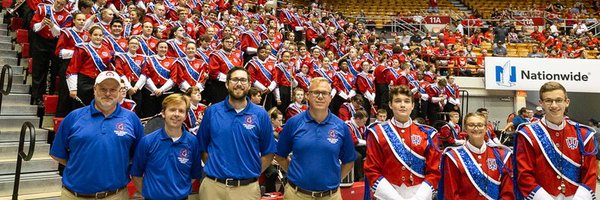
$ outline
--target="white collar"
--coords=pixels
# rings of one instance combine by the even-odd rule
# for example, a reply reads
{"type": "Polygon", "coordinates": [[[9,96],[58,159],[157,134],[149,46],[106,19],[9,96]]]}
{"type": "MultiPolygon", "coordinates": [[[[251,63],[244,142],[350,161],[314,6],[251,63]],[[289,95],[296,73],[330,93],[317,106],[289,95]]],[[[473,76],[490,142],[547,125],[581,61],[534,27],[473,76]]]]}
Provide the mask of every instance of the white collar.
{"type": "Polygon", "coordinates": [[[91,41],[90,40],[89,45],[92,46],[94,48],[99,48],[103,45],[99,44],[101,45],[96,45],[91,41]]]}
{"type": "Polygon", "coordinates": [[[486,143],[484,142],[480,148],[478,148],[473,145],[468,141],[465,144],[466,148],[472,152],[476,154],[481,154],[485,152],[487,147],[486,143]]]}
{"type": "Polygon", "coordinates": [[[544,125],[553,130],[558,131],[563,130],[566,124],[564,119],[560,122],[562,123],[558,125],[553,123],[549,121],[547,121],[546,117],[543,117],[542,120],[540,120],[544,125]]]}
{"type": "Polygon", "coordinates": [[[137,54],[136,55],[134,51],[134,54],[133,54],[128,51],[127,54],[132,57],[132,58],[136,56],[137,54]]]}
{"type": "Polygon", "coordinates": [[[360,127],[356,124],[355,119],[354,117],[353,117],[351,117],[350,122],[353,126],[358,127],[360,127]]]}
{"type": "Polygon", "coordinates": [[[197,109],[197,108],[199,104],[194,105],[193,103],[190,103],[190,108],[193,110],[197,109]]]}
{"type": "Polygon", "coordinates": [[[455,125],[451,120],[450,122],[449,120],[448,125],[453,128],[456,127],[456,123],[455,125]]]}
{"type": "Polygon", "coordinates": [[[165,56],[161,56],[157,54],[156,53],[156,57],[160,60],[164,60],[166,58],[166,54],[165,56]]]}
{"type": "Polygon", "coordinates": [[[404,123],[398,121],[394,118],[390,120],[391,124],[399,128],[408,128],[412,123],[412,119],[408,118],[410,119],[406,122],[404,123]]]}

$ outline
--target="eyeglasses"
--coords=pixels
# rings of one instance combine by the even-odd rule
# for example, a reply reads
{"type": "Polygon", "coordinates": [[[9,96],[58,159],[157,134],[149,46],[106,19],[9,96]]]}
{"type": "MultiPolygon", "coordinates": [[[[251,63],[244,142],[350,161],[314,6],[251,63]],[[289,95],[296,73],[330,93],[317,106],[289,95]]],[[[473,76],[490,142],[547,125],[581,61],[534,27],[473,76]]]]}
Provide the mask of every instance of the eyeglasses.
{"type": "Polygon", "coordinates": [[[233,78],[229,80],[231,81],[229,82],[236,84],[246,85],[248,83],[248,79],[244,78],[233,78]]]}
{"type": "Polygon", "coordinates": [[[561,103],[565,102],[565,99],[560,98],[558,99],[543,99],[542,102],[547,105],[552,105],[554,103],[559,104],[563,104],[561,103]]]}
{"type": "Polygon", "coordinates": [[[323,91],[309,91],[309,93],[315,97],[319,98],[324,97],[322,98],[327,97],[328,97],[330,93],[331,92],[323,91]]]}
{"type": "Polygon", "coordinates": [[[465,126],[469,129],[483,129],[485,126],[485,124],[466,124],[465,126]]]}

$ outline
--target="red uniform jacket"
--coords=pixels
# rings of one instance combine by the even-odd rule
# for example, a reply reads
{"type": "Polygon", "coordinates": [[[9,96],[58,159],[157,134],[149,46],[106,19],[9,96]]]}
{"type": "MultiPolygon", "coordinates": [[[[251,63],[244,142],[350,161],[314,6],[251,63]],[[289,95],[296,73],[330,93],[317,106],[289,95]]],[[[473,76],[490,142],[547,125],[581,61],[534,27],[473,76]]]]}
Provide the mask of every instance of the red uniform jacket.
{"type": "Polygon", "coordinates": [[[115,63],[115,68],[117,73],[122,76],[125,76],[129,82],[134,83],[138,81],[143,72],[143,70],[146,66],[146,57],[141,54],[136,54],[135,56],[131,56],[131,54],[128,53],[124,54],[120,54],[116,56],[115,63]],[[130,63],[127,57],[127,56],[135,63],[130,63]]]}
{"type": "MultiPolygon", "coordinates": [[[[261,85],[257,87],[262,90],[271,86],[271,84],[275,84],[274,79],[275,81],[273,74],[275,70],[275,64],[276,60],[270,57],[263,61],[255,57],[247,63],[245,68],[250,72],[251,82],[255,85],[261,85]]],[[[275,88],[270,88],[273,89],[275,88]]]]}
{"type": "Polygon", "coordinates": [[[338,71],[333,78],[333,87],[338,91],[338,95],[340,92],[344,92],[348,97],[346,100],[350,98],[349,96],[351,91],[355,90],[356,88],[354,84],[352,84],[354,81],[354,77],[351,73],[342,71],[338,71]]]}
{"type": "Polygon", "coordinates": [[[60,54],[61,50],[69,50],[74,51],[77,45],[85,43],[89,41],[89,35],[87,31],[77,31],[73,28],[66,28],[61,31],[61,34],[57,43],[55,54],[56,55],[64,59],[68,59],[71,57],[67,58],[63,58],[60,54]]]}
{"type": "Polygon", "coordinates": [[[162,18],[159,17],[155,14],[147,14],[144,20],[152,23],[153,27],[156,27],[161,26],[161,25],[166,27],[165,22],[166,19],[164,17],[162,18]]]}
{"type": "Polygon", "coordinates": [[[207,73],[207,64],[204,60],[195,58],[191,60],[186,57],[182,58],[179,58],[174,64],[173,68],[177,68],[177,80],[174,80],[176,83],[181,84],[185,82],[191,86],[197,86],[199,83],[201,90],[206,81],[207,73]]]}
{"type": "Polygon", "coordinates": [[[391,67],[389,67],[385,69],[383,73],[384,74],[385,84],[389,84],[392,86],[396,86],[403,85],[408,87],[408,82],[405,76],[403,79],[401,79],[403,75],[402,72],[403,71],[399,68],[395,69],[391,67]]]}
{"type": "Polygon", "coordinates": [[[109,47],[108,48],[112,51],[118,53],[122,53],[126,52],[128,41],[123,37],[116,38],[111,35],[107,35],[103,37],[103,46],[109,47]]]}
{"type": "Polygon", "coordinates": [[[359,108],[355,108],[352,103],[348,102],[346,102],[341,105],[338,113],[338,117],[344,121],[350,120],[358,110],[363,109],[361,105],[359,108]]]}
{"type": "Polygon", "coordinates": [[[286,110],[286,120],[287,120],[300,113],[307,110],[308,108],[309,107],[305,104],[300,104],[293,102],[295,103],[291,103],[286,110]]]}
{"type": "Polygon", "coordinates": [[[203,114],[207,107],[207,106],[201,103],[197,104],[199,105],[193,106],[195,105],[190,105],[190,109],[189,109],[185,119],[184,124],[187,129],[195,134],[197,134],[197,127],[199,126],[199,122],[202,120],[203,114]]]}
{"type": "Polygon", "coordinates": [[[366,127],[364,126],[359,126],[351,120],[347,120],[349,121],[345,121],[345,123],[348,127],[350,131],[354,145],[356,145],[359,143],[359,139],[361,140],[365,140],[364,134],[366,129],[366,127]]]}
{"type": "Polygon", "coordinates": [[[104,67],[104,70],[113,70],[113,66],[111,62],[113,58],[113,53],[106,46],[102,45],[98,47],[93,47],[87,43],[80,46],[76,49],[67,69],[66,72],[67,77],[73,75],[82,74],[91,78],[95,78],[101,71],[96,65],[93,60],[90,53],[86,47],[92,48],[94,53],[101,59],[103,65],[99,67],[104,67]]]}
{"type": "Polygon", "coordinates": [[[72,16],[68,11],[64,9],[60,11],[54,11],[53,5],[49,4],[40,4],[35,12],[30,24],[30,28],[40,36],[47,39],[55,39],[59,37],[60,31],[56,36],[52,34],[48,26],[40,26],[41,28],[37,32],[35,28],[35,24],[41,23],[44,18],[49,18],[56,27],[53,29],[58,29],[58,31],[63,28],[72,26],[72,16]]]}
{"type": "Polygon", "coordinates": [[[408,125],[401,125],[393,119],[377,125],[369,129],[367,144],[367,156],[364,164],[365,176],[368,178],[369,186],[373,186],[377,182],[383,177],[393,185],[400,186],[404,184],[408,187],[418,185],[424,182],[431,186],[432,190],[437,189],[440,177],[440,173],[439,169],[441,156],[437,146],[433,140],[436,133],[434,128],[412,123],[408,125]],[[424,160],[424,165],[422,169],[414,169],[412,170],[424,172],[423,174],[412,173],[410,169],[415,166],[410,163],[416,161],[402,160],[396,156],[388,138],[392,135],[399,141],[405,141],[398,144],[410,149],[410,153],[420,155],[424,160]],[[391,133],[385,133],[386,126],[390,128],[391,133]]]}
{"type": "Polygon", "coordinates": [[[367,100],[372,101],[374,100],[375,94],[375,88],[373,79],[374,79],[373,75],[364,72],[359,74],[356,78],[356,85],[358,90],[360,94],[363,94],[367,100]]]}
{"type": "Polygon", "coordinates": [[[479,154],[472,151],[465,145],[460,147],[448,148],[444,154],[443,171],[443,183],[439,186],[443,191],[444,199],[455,200],[461,200],[465,199],[474,200],[487,200],[489,196],[484,194],[485,187],[494,187],[494,189],[499,191],[498,195],[499,199],[508,200],[515,199],[513,191],[513,183],[511,175],[512,163],[511,154],[510,150],[506,149],[487,146],[483,153],[479,154]],[[499,182],[498,186],[490,184],[484,184],[482,179],[473,183],[469,177],[470,173],[467,167],[463,163],[459,155],[469,155],[470,161],[479,165],[482,172],[490,179],[499,182]],[[478,189],[474,184],[478,184],[484,187],[478,189]],[[494,152],[496,149],[497,155],[494,152]]]}
{"type": "Polygon", "coordinates": [[[444,125],[440,128],[440,132],[438,136],[439,141],[448,144],[455,144],[455,140],[463,140],[465,139],[464,134],[461,134],[460,126],[457,124],[453,124],[452,128],[449,123],[444,125]]]}
{"type": "Polygon", "coordinates": [[[158,87],[162,86],[169,80],[176,81],[172,78],[176,78],[178,69],[174,67],[175,59],[171,58],[165,56],[164,58],[159,58],[158,55],[154,55],[147,58],[148,65],[144,68],[144,72],[151,81],[158,87]]]}
{"type": "Polygon", "coordinates": [[[166,41],[168,45],[167,57],[171,57],[176,58],[185,57],[186,55],[185,49],[187,45],[188,44],[184,41],[181,41],[177,39],[170,39],[166,41]]]}
{"type": "Polygon", "coordinates": [[[246,31],[242,33],[240,37],[241,46],[241,50],[247,53],[248,47],[254,48],[256,50],[261,42],[261,38],[259,32],[257,31],[246,31]]]}
{"type": "Polygon", "coordinates": [[[147,38],[142,35],[139,36],[143,39],[139,41],[140,43],[140,47],[137,52],[137,53],[147,55],[145,56],[150,56],[156,54],[156,48],[159,41],[159,39],[155,37],[151,36],[148,38],[147,38]]]}
{"type": "Polygon", "coordinates": [[[385,72],[387,68],[386,67],[384,64],[381,64],[376,67],[373,73],[373,74],[375,78],[375,83],[378,84],[389,84],[389,80],[388,82],[386,78],[386,74],[385,72]]]}
{"type": "Polygon", "coordinates": [[[238,50],[233,50],[228,53],[223,50],[217,50],[212,52],[212,53],[209,57],[209,74],[211,79],[217,79],[221,76],[226,76],[230,68],[237,67],[242,67],[243,62],[241,56],[241,52],[238,50]]]}
{"type": "Polygon", "coordinates": [[[298,72],[294,78],[298,83],[298,87],[302,88],[305,92],[307,92],[310,85],[310,82],[311,78],[309,76],[299,73],[298,72]]]}
{"type": "MultiPolygon", "coordinates": [[[[595,147],[594,133],[592,128],[577,123],[566,118],[563,122],[564,128],[560,129],[556,124],[553,129],[543,119],[537,122],[522,126],[518,131],[515,154],[518,173],[517,180],[521,194],[525,196],[534,196],[543,189],[552,196],[558,196],[561,192],[560,187],[562,183],[566,186],[564,196],[568,197],[574,195],[579,185],[583,185],[595,191],[596,185],[596,177],[597,171],[596,159],[594,155],[584,156],[580,151],[593,152],[595,147]],[[541,145],[541,141],[537,135],[545,135],[546,140],[551,144],[545,148],[557,149],[553,151],[559,153],[554,159],[556,169],[560,170],[560,156],[565,157],[580,166],[579,180],[572,180],[558,174],[548,160],[550,154],[544,153],[549,150],[544,151],[541,145]],[[576,126],[579,126],[580,135],[578,136],[576,126]]],[[[560,172],[565,174],[565,171],[560,172]]]]}
{"type": "Polygon", "coordinates": [[[291,87],[294,80],[293,70],[294,66],[285,64],[281,62],[280,62],[278,63],[277,63],[273,73],[274,80],[275,80],[278,86],[282,86],[291,87]]]}

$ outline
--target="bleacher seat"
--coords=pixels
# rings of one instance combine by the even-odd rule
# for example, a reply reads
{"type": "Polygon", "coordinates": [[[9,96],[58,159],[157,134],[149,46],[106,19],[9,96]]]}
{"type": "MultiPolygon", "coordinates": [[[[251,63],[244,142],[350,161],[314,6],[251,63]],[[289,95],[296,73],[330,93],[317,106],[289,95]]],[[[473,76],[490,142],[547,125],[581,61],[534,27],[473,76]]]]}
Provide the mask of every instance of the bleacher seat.
{"type": "Polygon", "coordinates": [[[28,40],[28,30],[24,29],[17,29],[16,32],[16,42],[19,44],[26,43],[30,42],[28,40]]]}
{"type": "Polygon", "coordinates": [[[14,17],[10,19],[10,24],[9,26],[11,31],[17,31],[17,30],[22,28],[23,19],[18,17],[14,17]]]}
{"type": "Polygon", "coordinates": [[[30,58],[30,44],[28,43],[22,43],[21,46],[21,58],[30,58]]]}

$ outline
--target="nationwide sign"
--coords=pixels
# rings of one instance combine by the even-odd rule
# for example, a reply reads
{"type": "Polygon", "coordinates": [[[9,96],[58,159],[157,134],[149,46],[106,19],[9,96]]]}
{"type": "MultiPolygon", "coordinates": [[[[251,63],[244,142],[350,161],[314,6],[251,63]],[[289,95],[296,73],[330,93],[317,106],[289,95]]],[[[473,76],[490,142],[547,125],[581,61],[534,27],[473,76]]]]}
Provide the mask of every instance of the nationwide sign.
{"type": "Polygon", "coordinates": [[[570,92],[600,93],[600,60],[594,59],[556,59],[534,58],[519,58],[497,57],[485,57],[485,85],[486,89],[501,90],[515,90],[538,91],[541,86],[546,82],[553,81],[561,83],[570,92]]]}

